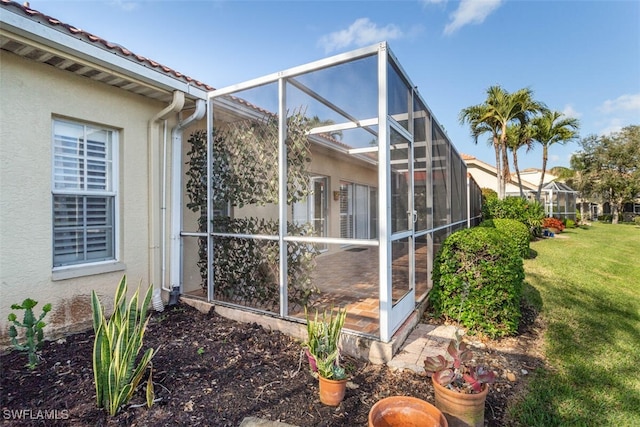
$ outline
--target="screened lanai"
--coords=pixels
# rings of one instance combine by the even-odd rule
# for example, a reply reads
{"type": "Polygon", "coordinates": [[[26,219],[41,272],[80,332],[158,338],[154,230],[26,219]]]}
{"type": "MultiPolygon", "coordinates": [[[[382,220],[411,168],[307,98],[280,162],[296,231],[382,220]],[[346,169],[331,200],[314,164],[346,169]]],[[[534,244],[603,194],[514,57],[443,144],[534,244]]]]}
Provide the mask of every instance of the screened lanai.
{"type": "Polygon", "coordinates": [[[347,308],[346,330],[386,342],[425,298],[431,286],[432,259],[441,242],[453,231],[469,226],[480,214],[480,190],[473,180],[468,180],[464,162],[385,42],[210,92],[207,131],[192,135],[184,171],[186,175],[182,232],[182,294],[300,322],[305,320],[305,308],[311,312],[339,306],[347,308]]]}
{"type": "Polygon", "coordinates": [[[542,189],[541,200],[545,208],[545,214],[549,217],[576,219],[576,206],[577,192],[567,185],[561,182],[552,181],[544,186],[542,189]]]}

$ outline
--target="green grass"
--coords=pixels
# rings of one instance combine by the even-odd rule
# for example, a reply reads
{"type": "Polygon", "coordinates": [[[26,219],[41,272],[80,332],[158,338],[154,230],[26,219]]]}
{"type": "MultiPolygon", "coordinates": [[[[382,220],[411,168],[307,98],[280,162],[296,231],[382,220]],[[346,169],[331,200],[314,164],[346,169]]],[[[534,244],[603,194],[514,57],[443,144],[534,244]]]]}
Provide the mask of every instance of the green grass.
{"type": "Polygon", "coordinates": [[[592,227],[567,230],[557,238],[532,242],[531,247],[538,256],[525,261],[526,279],[525,296],[532,305],[540,307],[547,326],[545,341],[545,353],[550,369],[536,371],[530,381],[528,392],[510,408],[510,415],[516,422],[526,426],[640,426],[640,227],[624,224],[615,225],[595,223],[592,227]]]}

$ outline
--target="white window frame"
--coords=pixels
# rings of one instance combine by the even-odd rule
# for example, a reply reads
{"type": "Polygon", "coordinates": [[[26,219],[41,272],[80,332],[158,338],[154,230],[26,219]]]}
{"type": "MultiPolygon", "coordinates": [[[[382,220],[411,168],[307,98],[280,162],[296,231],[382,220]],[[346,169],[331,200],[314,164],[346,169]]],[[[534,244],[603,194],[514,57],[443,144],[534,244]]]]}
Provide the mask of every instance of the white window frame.
{"type": "MultiPolygon", "coordinates": [[[[125,269],[124,264],[119,262],[119,184],[118,180],[119,170],[118,158],[119,148],[119,133],[117,129],[102,125],[92,124],[80,121],[53,117],[52,122],[51,133],[52,155],[51,185],[52,191],[51,200],[52,206],[51,210],[52,222],[51,228],[52,248],[52,271],[54,280],[60,280],[69,278],[120,270],[125,269]],[[59,196],[80,196],[82,201],[89,197],[107,198],[112,204],[111,244],[108,248],[112,254],[101,259],[86,258],[86,251],[84,259],[70,262],[56,262],[55,243],[56,226],[55,221],[55,199],[59,196]],[[95,159],[90,159],[86,150],[80,159],[84,159],[83,179],[79,179],[77,188],[64,188],[56,184],[63,184],[59,174],[57,177],[56,160],[60,159],[56,152],[56,124],[76,126],[82,126],[84,135],[83,139],[87,139],[87,130],[92,129],[109,133],[110,141],[107,148],[110,152],[105,160],[104,189],[89,189],[90,175],[89,160],[93,160],[95,165],[95,159]]],[[[86,232],[90,229],[84,216],[82,228],[86,232]]]]}

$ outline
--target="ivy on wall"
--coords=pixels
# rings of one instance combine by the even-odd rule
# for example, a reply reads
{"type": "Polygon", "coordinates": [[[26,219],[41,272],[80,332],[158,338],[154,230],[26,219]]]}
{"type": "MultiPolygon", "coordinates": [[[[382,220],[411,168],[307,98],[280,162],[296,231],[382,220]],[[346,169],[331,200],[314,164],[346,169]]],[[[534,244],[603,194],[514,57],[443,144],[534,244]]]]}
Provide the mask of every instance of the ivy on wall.
{"type": "MultiPolygon", "coordinates": [[[[278,221],[273,219],[250,217],[233,218],[234,207],[278,205],[278,124],[276,116],[268,116],[260,121],[246,120],[227,124],[214,130],[212,137],[212,201],[214,213],[213,231],[231,234],[278,235],[278,221]]],[[[235,237],[214,237],[214,258],[213,267],[216,299],[275,311],[279,305],[279,250],[278,241],[235,237]]],[[[287,117],[287,203],[303,201],[309,194],[307,167],[310,160],[310,147],[307,135],[308,119],[299,111],[287,117]]],[[[307,305],[311,297],[319,292],[312,282],[311,275],[315,266],[316,251],[311,245],[295,242],[287,242],[288,304],[298,308],[307,305]]],[[[198,222],[199,231],[206,232],[207,205],[206,188],[206,131],[200,130],[193,133],[188,140],[190,144],[186,190],[189,197],[188,208],[200,214],[198,222]]],[[[203,290],[207,285],[206,238],[199,238],[199,265],[203,290]]],[[[308,235],[313,232],[310,224],[299,225],[288,223],[286,228],[294,235],[308,235]]]]}

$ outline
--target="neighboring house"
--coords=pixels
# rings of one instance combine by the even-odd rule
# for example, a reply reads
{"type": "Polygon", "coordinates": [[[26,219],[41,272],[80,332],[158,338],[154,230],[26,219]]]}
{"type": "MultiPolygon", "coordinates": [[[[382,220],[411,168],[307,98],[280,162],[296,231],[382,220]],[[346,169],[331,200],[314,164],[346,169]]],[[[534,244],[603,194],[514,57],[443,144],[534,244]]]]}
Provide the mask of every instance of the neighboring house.
{"type": "MultiPolygon", "coordinates": [[[[469,172],[481,188],[488,188],[498,192],[497,175],[496,167],[480,160],[473,156],[462,154],[462,157],[466,164],[469,172]]],[[[541,171],[533,168],[521,171],[521,182],[524,193],[528,194],[537,192],[541,171]]],[[[506,187],[506,196],[520,196],[520,190],[516,174],[512,173],[511,178],[506,187]]],[[[545,184],[555,179],[555,176],[545,173],[545,184]]]]}
{"type": "MultiPolygon", "coordinates": [[[[577,192],[561,182],[556,182],[557,177],[547,171],[544,176],[544,184],[542,190],[541,202],[544,206],[547,216],[551,216],[575,219],[576,215],[576,206],[577,192]]],[[[463,154],[462,157],[466,164],[469,172],[478,183],[481,188],[489,188],[497,192],[498,188],[496,176],[497,172],[495,167],[480,160],[473,156],[463,154]]],[[[520,180],[523,195],[530,199],[535,199],[542,173],[541,169],[529,168],[520,171],[520,180]]],[[[517,175],[514,171],[506,187],[506,195],[520,197],[521,193],[517,175]]]]}
{"type": "Polygon", "coordinates": [[[0,0],[0,91],[3,100],[0,109],[0,200],[0,342],[7,343],[6,320],[10,305],[30,297],[53,305],[48,330],[56,333],[87,328],[91,323],[90,294],[93,289],[108,306],[120,277],[125,273],[132,284],[151,284],[167,292],[177,290],[185,297],[291,320],[304,320],[300,301],[314,308],[336,303],[348,307],[347,328],[385,342],[425,303],[430,284],[433,256],[442,241],[455,230],[475,224],[480,216],[480,179],[468,177],[466,165],[384,42],[218,91],[165,66],[14,2],[0,0]],[[187,208],[191,140],[202,130],[213,148],[217,137],[226,138],[213,158],[210,178],[195,212],[187,208]],[[308,129],[293,123],[320,114],[321,121],[308,129]]]}

